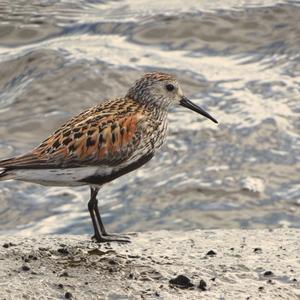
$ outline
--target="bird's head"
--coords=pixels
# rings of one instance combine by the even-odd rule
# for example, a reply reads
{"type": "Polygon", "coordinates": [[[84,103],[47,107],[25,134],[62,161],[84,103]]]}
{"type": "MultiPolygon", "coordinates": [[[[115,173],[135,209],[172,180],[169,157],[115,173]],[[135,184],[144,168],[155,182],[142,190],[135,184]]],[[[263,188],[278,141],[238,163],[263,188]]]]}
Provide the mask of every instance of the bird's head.
{"type": "Polygon", "coordinates": [[[172,75],[158,72],[152,73],[146,73],[143,77],[136,81],[134,85],[130,88],[126,96],[151,107],[166,110],[171,106],[181,105],[198,113],[208,118],[214,122],[219,123],[213,117],[200,107],[195,104],[185,97],[179,84],[176,78],[172,75]]]}

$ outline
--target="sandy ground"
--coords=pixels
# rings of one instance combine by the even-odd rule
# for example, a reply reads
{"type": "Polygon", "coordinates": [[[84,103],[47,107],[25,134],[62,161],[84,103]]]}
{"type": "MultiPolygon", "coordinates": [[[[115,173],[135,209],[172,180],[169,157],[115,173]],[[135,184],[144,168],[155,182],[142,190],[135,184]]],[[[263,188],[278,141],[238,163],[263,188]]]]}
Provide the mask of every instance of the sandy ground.
{"type": "Polygon", "coordinates": [[[88,236],[40,236],[34,237],[0,236],[0,299],[201,299],[300,299],[300,230],[290,229],[271,230],[228,230],[173,232],[161,231],[141,233],[132,238],[132,244],[98,244],[91,242],[88,236]]]}

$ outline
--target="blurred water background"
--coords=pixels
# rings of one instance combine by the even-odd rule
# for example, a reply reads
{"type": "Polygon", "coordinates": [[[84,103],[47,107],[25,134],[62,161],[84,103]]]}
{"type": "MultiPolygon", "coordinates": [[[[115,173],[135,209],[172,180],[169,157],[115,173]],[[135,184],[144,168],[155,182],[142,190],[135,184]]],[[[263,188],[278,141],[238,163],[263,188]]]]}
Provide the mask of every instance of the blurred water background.
{"type": "MultiPolygon", "coordinates": [[[[110,97],[124,95],[131,84],[144,72],[157,70],[176,74],[187,96],[206,109],[220,121],[219,127],[195,113],[180,108],[170,114],[170,134],[167,143],[159,155],[144,167],[105,186],[100,194],[101,210],[108,230],[118,232],[166,229],[300,227],[300,118],[300,3],[296,1],[258,1],[227,0],[223,1],[173,0],[119,0],[112,1],[90,0],[58,0],[0,1],[0,159],[23,153],[35,146],[71,116],[110,97]]],[[[79,234],[91,232],[91,223],[87,209],[88,187],[70,188],[44,187],[28,183],[8,181],[0,183],[0,233],[36,234],[41,233],[68,233],[79,234]]]]}

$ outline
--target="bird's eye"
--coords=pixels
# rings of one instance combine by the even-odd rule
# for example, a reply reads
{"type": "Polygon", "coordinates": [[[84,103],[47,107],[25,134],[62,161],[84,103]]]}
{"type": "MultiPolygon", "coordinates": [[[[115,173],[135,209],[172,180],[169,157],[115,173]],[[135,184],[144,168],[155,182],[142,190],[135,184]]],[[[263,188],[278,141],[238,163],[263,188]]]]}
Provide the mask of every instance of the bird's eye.
{"type": "Polygon", "coordinates": [[[166,87],[167,91],[173,91],[175,88],[176,87],[172,84],[167,84],[166,87]]]}

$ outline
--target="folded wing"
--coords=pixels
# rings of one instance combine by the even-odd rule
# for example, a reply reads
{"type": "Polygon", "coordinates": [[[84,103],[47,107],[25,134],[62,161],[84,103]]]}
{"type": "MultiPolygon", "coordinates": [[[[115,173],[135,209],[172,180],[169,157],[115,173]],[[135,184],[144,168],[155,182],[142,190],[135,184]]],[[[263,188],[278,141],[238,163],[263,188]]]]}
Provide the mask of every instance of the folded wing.
{"type": "Polygon", "coordinates": [[[21,169],[34,168],[39,169],[48,168],[73,168],[87,166],[99,166],[104,165],[112,167],[130,159],[133,153],[138,150],[142,139],[143,130],[142,121],[145,117],[144,112],[138,107],[132,107],[135,103],[128,100],[125,105],[116,100],[116,104],[110,103],[110,109],[101,106],[97,106],[76,116],[66,123],[41,144],[28,154],[6,160],[0,162],[0,168],[11,169],[21,169]],[[111,105],[115,105],[113,110],[111,105]]]}

